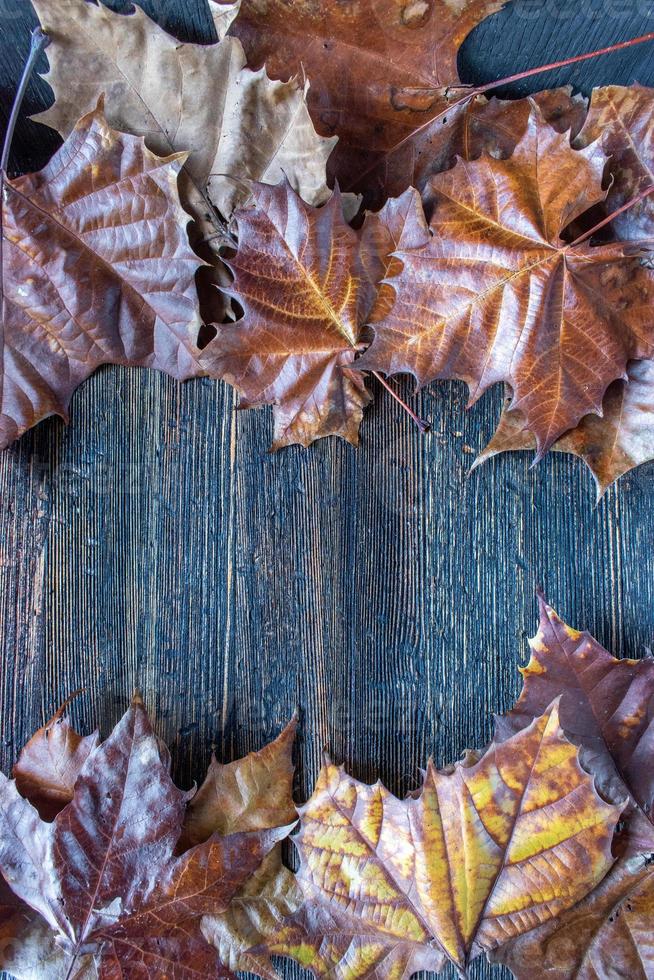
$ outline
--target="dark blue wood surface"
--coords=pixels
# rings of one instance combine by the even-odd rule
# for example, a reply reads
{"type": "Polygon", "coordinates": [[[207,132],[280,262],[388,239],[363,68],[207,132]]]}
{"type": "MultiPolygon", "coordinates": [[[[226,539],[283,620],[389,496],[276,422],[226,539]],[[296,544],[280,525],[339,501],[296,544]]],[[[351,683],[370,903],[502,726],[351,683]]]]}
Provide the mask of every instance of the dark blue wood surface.
{"type": "MultiPolygon", "coordinates": [[[[442,764],[489,739],[492,713],[509,707],[519,688],[518,670],[536,625],[534,587],[543,584],[551,601],[572,624],[587,627],[617,655],[639,655],[654,639],[652,567],[654,464],[631,473],[596,506],[591,477],[578,460],[552,455],[532,470],[529,455],[505,455],[467,477],[474,454],[489,438],[500,410],[501,392],[491,393],[469,414],[463,385],[441,383],[418,396],[418,410],[434,421],[434,433],[422,438],[382,392],[366,417],[359,451],[334,440],[270,455],[271,412],[236,413],[232,391],[209,380],[180,385],[154,373],[107,369],[99,372],[75,397],[70,428],[49,420],[0,457],[0,598],[2,767],[7,772],[25,739],[73,689],[86,688],[72,709],[78,727],[108,732],[138,686],[173,753],[175,775],[184,787],[201,778],[213,744],[226,761],[272,738],[298,706],[301,711],[297,799],[304,799],[316,776],[323,748],[361,779],[380,777],[397,793],[412,789],[429,754],[442,764]]],[[[517,0],[472,33],[459,59],[464,81],[480,82],[654,30],[654,4],[645,0],[562,0],[558,3],[517,0]]],[[[530,80],[503,93],[515,95],[566,82],[587,94],[594,84],[654,82],[654,44],[530,80]]],[[[35,21],[27,0],[0,0],[0,115],[4,125],[35,21]]],[[[185,39],[209,39],[211,26],[203,0],[142,0],[143,9],[185,39]]],[[[22,119],[11,163],[15,171],[40,167],[58,143],[54,133],[22,119]]],[[[37,80],[31,86],[25,112],[47,105],[50,90],[37,80]]],[[[474,978],[502,975],[479,962],[471,971],[474,978]]],[[[283,977],[304,975],[286,964],[283,977]]]]}

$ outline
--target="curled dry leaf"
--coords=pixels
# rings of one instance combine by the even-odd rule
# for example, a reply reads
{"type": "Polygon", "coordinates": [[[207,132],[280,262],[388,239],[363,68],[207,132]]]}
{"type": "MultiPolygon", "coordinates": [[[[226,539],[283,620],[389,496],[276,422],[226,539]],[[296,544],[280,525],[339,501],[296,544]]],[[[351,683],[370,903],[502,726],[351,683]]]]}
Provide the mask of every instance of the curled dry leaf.
{"type": "Polygon", "coordinates": [[[610,872],[597,888],[576,906],[532,932],[513,940],[491,954],[491,960],[507,965],[518,980],[648,980],[654,973],[654,941],[652,935],[652,924],[654,912],[654,828],[641,817],[636,817],[637,822],[647,825],[636,835],[641,845],[638,850],[618,839],[619,857],[610,872]]]}
{"type": "Polygon", "coordinates": [[[203,842],[216,832],[225,836],[240,830],[252,831],[271,828],[295,822],[296,810],[293,800],[294,767],[292,758],[298,720],[293,719],[277,739],[259,750],[229,764],[221,764],[213,756],[205,781],[189,803],[179,848],[184,850],[203,842]]]}
{"type": "Polygon", "coordinates": [[[421,385],[439,378],[460,378],[469,384],[472,402],[494,383],[506,381],[513,392],[512,409],[519,409],[535,439],[539,457],[586,414],[599,411],[608,384],[624,374],[629,359],[648,357],[654,349],[652,326],[653,274],[624,242],[592,247],[586,242],[567,244],[559,236],[576,218],[606,196],[601,184],[607,156],[596,143],[579,151],[571,149],[567,136],[553,130],[534,106],[525,135],[509,160],[460,161],[452,170],[432,178],[431,189],[437,203],[431,225],[433,236],[425,248],[399,254],[404,267],[393,283],[397,298],[391,312],[375,326],[375,341],[357,364],[361,369],[412,373],[421,385]]]}
{"type": "Polygon", "coordinates": [[[474,756],[445,773],[428,766],[420,796],[400,801],[379,785],[365,786],[330,764],[323,769],[312,799],[301,811],[301,832],[295,840],[303,862],[297,876],[306,899],[302,908],[267,949],[293,957],[321,977],[407,978],[418,969],[440,970],[449,959],[462,972],[473,957],[563,913],[598,884],[612,864],[611,838],[621,808],[604,803],[593,788],[593,780],[579,765],[576,748],[564,737],[555,704],[527,728],[501,744],[493,744],[477,762],[474,756]]]}
{"type": "Polygon", "coordinates": [[[41,172],[4,182],[3,221],[3,275],[2,359],[0,363],[0,446],[4,447],[45,417],[56,414],[67,420],[69,403],[76,388],[103,363],[157,368],[181,380],[200,374],[196,344],[200,323],[194,277],[200,261],[190,248],[185,229],[188,219],[180,204],[176,182],[185,158],[181,153],[163,160],[145,147],[142,139],[111,131],[100,108],[82,118],[63,146],[41,172]]]}
{"type": "Polygon", "coordinates": [[[427,233],[419,223],[421,212],[417,195],[410,190],[401,202],[389,202],[378,216],[368,218],[361,233],[354,230],[344,221],[338,190],[322,208],[310,208],[286,182],[275,187],[252,185],[255,206],[237,212],[239,239],[237,255],[228,263],[234,274],[233,295],[246,311],[243,319],[233,324],[216,325],[217,335],[203,353],[202,364],[210,375],[223,378],[241,390],[241,407],[255,407],[269,403],[275,404],[274,449],[296,442],[306,446],[319,437],[338,435],[356,445],[364,407],[370,400],[362,375],[353,369],[354,356],[364,344],[364,328],[374,302],[378,284],[391,262],[390,251],[406,239],[407,248],[427,233]]]}
{"type": "Polygon", "coordinates": [[[21,752],[12,774],[18,790],[38,811],[42,820],[51,821],[73,797],[75,783],[89,755],[97,748],[99,737],[98,732],[83,738],[72,728],[65,714],[71,699],[64,703],[50,720],[32,736],[21,752]]]}
{"type": "MultiPolygon", "coordinates": [[[[130,15],[115,13],[101,4],[84,0],[33,0],[41,24],[53,40],[47,52],[51,68],[45,78],[56,93],[54,106],[36,118],[67,137],[79,117],[95,105],[100,95],[105,94],[107,118],[115,128],[147,138],[148,146],[160,155],[182,150],[189,153],[182,175],[182,199],[198,223],[197,236],[224,243],[224,225],[215,209],[227,219],[235,206],[249,197],[245,178],[275,183],[284,175],[304,198],[316,204],[329,195],[325,180],[325,165],[336,139],[317,136],[306,106],[306,85],[297,79],[284,83],[269,80],[264,68],[254,73],[246,68],[244,52],[237,38],[225,38],[215,45],[183,44],[169,35],[136,6],[130,15]]],[[[239,5],[211,5],[219,35],[228,27],[239,5]]]]}
{"type": "Polygon", "coordinates": [[[457,51],[467,35],[482,20],[504,6],[505,0],[436,0],[402,3],[389,0],[355,0],[346,4],[323,5],[304,0],[289,5],[285,0],[243,0],[241,11],[231,29],[243,42],[250,65],[265,65],[274,77],[283,78],[304,68],[312,82],[309,98],[310,111],[320,133],[339,136],[339,143],[329,165],[344,189],[362,190],[368,205],[380,206],[390,196],[398,196],[412,184],[419,186],[423,163],[439,154],[460,109],[452,106],[458,95],[457,51]]]}
{"type": "Polygon", "coordinates": [[[188,796],[175,787],[168,773],[168,757],[154,735],[141,701],[137,698],[109,738],[89,755],[76,783],[73,798],[51,823],[42,822],[33,806],[18,793],[15,782],[0,778],[0,869],[16,895],[42,916],[50,929],[51,940],[65,953],[67,976],[79,975],[86,957],[92,956],[102,980],[137,976],[186,978],[231,976],[201,932],[201,915],[225,910],[233,896],[289,828],[212,837],[177,858],[173,856],[182,826],[188,796]]]}
{"type": "Polygon", "coordinates": [[[540,625],[536,637],[530,641],[532,659],[523,671],[523,689],[515,706],[509,714],[497,719],[497,735],[505,737],[527,726],[554,697],[560,697],[560,716],[563,730],[581,749],[581,761],[594,774],[600,791],[616,802],[623,802],[629,797],[654,823],[654,770],[651,763],[654,752],[654,658],[616,660],[588,632],[579,632],[566,625],[540,594],[540,625]]]}
{"type": "MultiPolygon", "coordinates": [[[[609,386],[602,405],[602,416],[590,415],[583,418],[578,426],[559,439],[552,447],[554,451],[575,455],[581,458],[593,474],[599,500],[615,481],[635,467],[654,458],[654,360],[633,361],[628,365],[627,381],[615,381],[609,386]]],[[[476,459],[473,468],[503,452],[536,449],[534,436],[525,428],[524,418],[518,410],[509,410],[510,395],[497,428],[492,438],[476,459]]]]}

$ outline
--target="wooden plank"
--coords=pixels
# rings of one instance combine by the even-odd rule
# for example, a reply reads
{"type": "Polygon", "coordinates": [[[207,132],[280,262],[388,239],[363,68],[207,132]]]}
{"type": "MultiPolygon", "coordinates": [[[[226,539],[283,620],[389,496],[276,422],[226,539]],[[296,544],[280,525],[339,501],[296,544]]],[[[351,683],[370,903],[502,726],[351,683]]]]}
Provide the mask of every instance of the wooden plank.
{"type": "MultiPolygon", "coordinates": [[[[270,455],[270,411],[235,413],[231,391],[207,380],[181,386],[155,373],[108,369],[99,372],[75,397],[70,429],[49,420],[0,457],[1,766],[8,771],[22,743],[72,689],[86,687],[72,714],[85,731],[98,722],[106,734],[136,686],[143,691],[160,733],[172,747],[175,775],[184,787],[201,778],[213,742],[225,761],[261,745],[300,707],[298,800],[310,790],[324,748],[361,778],[382,778],[396,793],[410,790],[430,753],[442,764],[490,738],[492,712],[508,707],[519,688],[516,666],[526,658],[526,639],[535,629],[534,586],[541,582],[564,617],[588,629],[618,654],[636,654],[653,641],[651,464],[626,477],[596,508],[591,478],[578,461],[553,455],[533,470],[525,454],[497,459],[468,477],[469,464],[491,433],[500,408],[500,392],[490,394],[469,414],[463,385],[441,384],[418,396],[418,410],[434,422],[434,433],[422,438],[381,392],[364,425],[361,450],[334,441],[270,455]]],[[[623,18],[610,17],[610,5],[569,0],[539,6],[518,1],[474,32],[461,53],[463,79],[478,82],[644,32],[652,26],[644,4],[633,3],[623,18]]],[[[510,90],[514,95],[570,81],[587,92],[593,84],[654,82],[654,51],[650,46],[570,69],[510,90]]],[[[4,120],[22,64],[34,18],[24,0],[0,0],[0,74],[4,120]]],[[[142,1],[145,9],[185,39],[209,40],[211,27],[203,0],[142,1]]],[[[57,145],[49,131],[23,120],[16,135],[15,168],[39,167],[57,145]]],[[[48,102],[47,87],[35,81],[28,100],[29,112],[48,102]]],[[[473,977],[502,976],[480,962],[473,977]]],[[[287,963],[284,978],[305,975],[287,963]]]]}

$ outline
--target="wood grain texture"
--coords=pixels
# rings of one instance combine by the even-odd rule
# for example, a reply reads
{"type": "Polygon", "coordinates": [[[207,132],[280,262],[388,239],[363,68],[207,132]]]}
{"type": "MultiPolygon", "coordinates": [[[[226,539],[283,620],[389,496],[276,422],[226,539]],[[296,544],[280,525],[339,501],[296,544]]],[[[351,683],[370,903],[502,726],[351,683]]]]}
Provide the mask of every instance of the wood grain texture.
{"type": "MultiPolygon", "coordinates": [[[[74,398],[70,429],[51,419],[0,456],[0,676],[2,769],[7,772],[23,743],[73,689],[86,687],[71,712],[82,732],[99,723],[105,736],[124,710],[134,687],[140,686],[158,731],[172,747],[176,777],[184,787],[203,776],[213,742],[224,762],[262,745],[300,708],[298,799],[306,799],[325,747],[362,780],[380,776],[395,793],[412,789],[430,753],[442,764],[491,736],[491,711],[507,709],[520,688],[516,666],[527,661],[526,638],[537,630],[534,587],[539,582],[567,622],[588,629],[614,653],[637,655],[654,642],[652,564],[654,464],[631,473],[595,508],[592,479],[578,460],[552,455],[532,470],[528,454],[497,458],[467,478],[469,466],[492,432],[503,398],[499,389],[466,414],[464,386],[444,382],[418,397],[418,411],[434,421],[434,433],[422,438],[382,392],[364,420],[360,450],[334,440],[270,455],[271,411],[236,413],[232,391],[212,381],[181,384],[153,373],[103,368],[74,398]]],[[[562,0],[557,4],[518,0],[472,34],[459,59],[463,80],[477,82],[654,29],[651,4],[562,0]]],[[[593,84],[654,82],[654,45],[532,80],[531,89],[570,82],[587,93],[593,84]]],[[[26,0],[0,0],[0,113],[4,127],[34,20],[26,0]]],[[[142,0],[143,9],[186,39],[210,39],[211,25],[202,0],[142,0]]],[[[51,132],[22,119],[11,164],[16,173],[42,165],[58,143],[51,132]]],[[[25,113],[47,106],[48,87],[34,81],[25,113]]],[[[509,975],[479,962],[471,973],[476,979],[509,975]]],[[[286,963],[281,975],[296,980],[306,974],[286,963]]]]}

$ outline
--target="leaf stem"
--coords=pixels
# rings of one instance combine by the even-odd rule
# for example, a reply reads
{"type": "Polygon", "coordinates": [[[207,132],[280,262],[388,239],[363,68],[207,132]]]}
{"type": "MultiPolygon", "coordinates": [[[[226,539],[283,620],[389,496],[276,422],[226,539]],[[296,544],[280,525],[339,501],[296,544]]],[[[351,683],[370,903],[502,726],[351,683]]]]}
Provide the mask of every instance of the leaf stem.
{"type": "MultiPolygon", "coordinates": [[[[544,65],[519,73],[477,86],[461,84],[444,86],[445,94],[463,90],[465,94],[450,103],[442,110],[417,127],[395,144],[382,153],[382,157],[387,157],[415,138],[418,133],[422,132],[440,120],[445,118],[455,109],[476,97],[498,87],[552,70],[567,66],[654,40],[654,32],[587,53],[544,65]]],[[[377,158],[359,174],[355,181],[346,188],[350,190],[378,166],[379,158],[377,158]]],[[[438,88],[422,90],[426,91],[438,91],[438,88]]]]}
{"type": "MultiPolygon", "coordinates": [[[[475,87],[472,91],[475,95],[482,94],[494,88],[520,81],[538,74],[564,67],[629,48],[636,45],[654,40],[654,31],[632,39],[579,55],[544,65],[518,73],[475,87]]],[[[451,89],[456,89],[460,86],[450,86],[451,89]]]]}
{"type": "Polygon", "coordinates": [[[50,44],[50,38],[42,30],[40,26],[32,31],[30,50],[14,100],[10,117],[5,136],[0,163],[0,173],[3,178],[6,174],[9,157],[15,129],[26,91],[28,85],[34,70],[37,60],[41,53],[50,44]]]}
{"type": "Polygon", "coordinates": [[[654,184],[623,205],[576,239],[567,248],[572,248],[582,243],[611,222],[621,214],[630,209],[654,193],[654,184]]]}
{"type": "Polygon", "coordinates": [[[432,427],[430,423],[420,418],[400,396],[386,380],[377,371],[373,371],[372,374],[391,395],[409,416],[417,426],[420,432],[424,434],[429,432],[432,427]]]}
{"type": "Polygon", "coordinates": [[[5,136],[0,159],[0,329],[4,329],[5,317],[4,255],[4,223],[5,185],[7,174],[7,168],[16,125],[28,85],[41,52],[50,44],[50,38],[39,26],[32,31],[30,50],[14,100],[5,136]]]}

